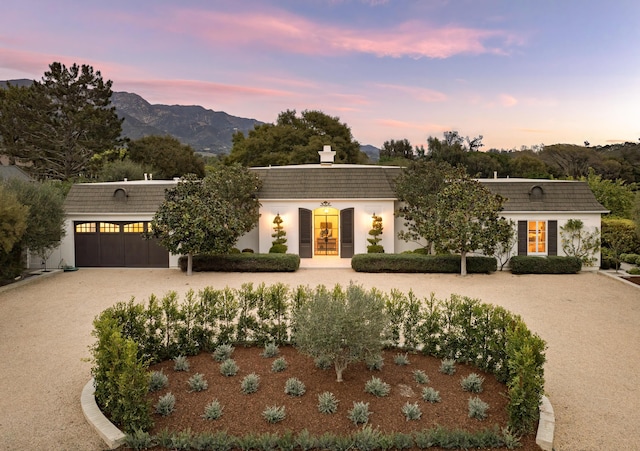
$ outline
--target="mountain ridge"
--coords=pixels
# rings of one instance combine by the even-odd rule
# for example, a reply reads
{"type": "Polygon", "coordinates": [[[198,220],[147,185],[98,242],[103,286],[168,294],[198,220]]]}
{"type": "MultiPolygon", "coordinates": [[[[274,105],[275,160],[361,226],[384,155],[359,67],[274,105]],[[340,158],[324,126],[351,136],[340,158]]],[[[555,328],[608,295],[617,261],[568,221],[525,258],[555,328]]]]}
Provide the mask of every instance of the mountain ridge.
{"type": "MultiPolygon", "coordinates": [[[[239,131],[246,135],[257,126],[265,123],[254,119],[234,116],[225,112],[208,109],[198,105],[176,105],[152,104],[138,94],[125,91],[113,91],[111,101],[119,117],[124,119],[122,126],[122,136],[133,140],[152,135],[171,135],[184,144],[190,145],[196,152],[207,154],[224,155],[231,151],[233,134],[239,131]]],[[[362,145],[361,149],[368,155],[371,161],[377,161],[379,149],[370,145],[362,145]]],[[[34,81],[27,79],[14,79],[16,80],[0,81],[0,87],[5,87],[9,83],[16,86],[28,86],[34,81]]]]}

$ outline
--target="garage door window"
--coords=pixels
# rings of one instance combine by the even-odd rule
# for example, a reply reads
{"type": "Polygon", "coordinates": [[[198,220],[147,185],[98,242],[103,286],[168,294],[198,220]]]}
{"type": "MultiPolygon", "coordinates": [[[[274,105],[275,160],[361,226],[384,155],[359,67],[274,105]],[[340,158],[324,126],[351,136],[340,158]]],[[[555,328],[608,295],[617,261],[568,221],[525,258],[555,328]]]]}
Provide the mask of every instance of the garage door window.
{"type": "Polygon", "coordinates": [[[76,233],[95,233],[96,231],[96,224],[94,223],[79,223],[81,224],[76,224],[75,229],[76,233]]]}
{"type": "Polygon", "coordinates": [[[100,233],[119,233],[120,231],[120,224],[102,222],[100,224],[100,233]]]}
{"type": "Polygon", "coordinates": [[[144,231],[144,222],[139,222],[135,223],[123,224],[123,229],[124,233],[143,233],[144,231]]]}

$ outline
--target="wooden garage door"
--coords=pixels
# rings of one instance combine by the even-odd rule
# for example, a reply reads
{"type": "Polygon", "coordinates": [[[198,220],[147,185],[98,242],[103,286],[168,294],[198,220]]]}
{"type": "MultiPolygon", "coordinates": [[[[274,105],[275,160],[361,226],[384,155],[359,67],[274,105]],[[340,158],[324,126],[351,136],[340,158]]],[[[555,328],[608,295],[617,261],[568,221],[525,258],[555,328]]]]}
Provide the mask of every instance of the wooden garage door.
{"type": "Polygon", "coordinates": [[[160,246],[155,239],[146,240],[141,236],[148,226],[148,222],[74,222],[75,251],[76,267],[169,267],[169,252],[160,246]]]}

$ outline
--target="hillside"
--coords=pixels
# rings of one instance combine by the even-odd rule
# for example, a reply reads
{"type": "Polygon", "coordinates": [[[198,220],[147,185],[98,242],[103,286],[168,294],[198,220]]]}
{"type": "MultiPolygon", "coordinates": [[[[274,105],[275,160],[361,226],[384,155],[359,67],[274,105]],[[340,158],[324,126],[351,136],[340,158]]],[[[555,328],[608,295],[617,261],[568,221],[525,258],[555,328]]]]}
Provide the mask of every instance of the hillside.
{"type": "MultiPolygon", "coordinates": [[[[137,94],[126,92],[113,92],[112,103],[119,117],[124,118],[122,135],[132,140],[151,135],[170,135],[178,139],[181,143],[190,145],[197,153],[228,154],[232,146],[232,135],[239,130],[246,135],[262,122],[252,119],[239,117],[194,105],[193,106],[152,104],[137,94]]],[[[371,161],[377,161],[379,156],[379,149],[373,146],[366,145],[360,147],[369,157],[371,161]]],[[[26,79],[8,80],[12,85],[21,86],[28,86],[34,81],[26,79]]],[[[0,81],[0,87],[6,86],[7,81],[0,81]]]]}

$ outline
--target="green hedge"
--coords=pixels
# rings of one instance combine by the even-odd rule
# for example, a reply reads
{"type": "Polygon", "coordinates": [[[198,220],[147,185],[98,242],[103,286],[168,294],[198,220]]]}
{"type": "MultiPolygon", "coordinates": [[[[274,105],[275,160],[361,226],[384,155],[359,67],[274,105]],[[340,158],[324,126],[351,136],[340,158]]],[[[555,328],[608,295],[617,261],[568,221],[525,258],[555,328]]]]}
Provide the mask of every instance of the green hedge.
{"type": "Polygon", "coordinates": [[[541,257],[535,256],[513,256],[510,260],[510,269],[513,274],[576,274],[582,269],[582,263],[580,259],[576,257],[552,256],[541,257]]]}
{"type": "MultiPolygon", "coordinates": [[[[245,284],[239,290],[205,288],[197,294],[190,290],[181,302],[174,291],[160,299],[152,295],[147,304],[138,304],[133,301],[119,303],[101,313],[94,322],[94,334],[98,340],[93,349],[93,373],[96,381],[96,396],[102,409],[113,418],[112,409],[124,405],[124,412],[119,412],[117,418],[136,418],[136,429],[144,428],[151,418],[140,418],[147,407],[128,402],[118,405],[121,396],[138,399],[140,392],[147,390],[146,382],[140,375],[140,365],[184,355],[192,355],[211,350],[221,343],[295,343],[293,313],[303,303],[312,301],[324,287],[311,288],[302,286],[292,289],[280,283],[272,286],[245,284]],[[112,343],[135,343],[137,357],[130,354],[118,354],[112,343]],[[118,389],[125,376],[133,381],[122,389],[118,389]]],[[[394,290],[388,294],[376,291],[376,296],[382,296],[389,322],[384,334],[385,345],[418,351],[441,358],[450,358],[467,363],[494,374],[499,381],[507,384],[509,400],[508,410],[510,430],[518,434],[532,432],[539,415],[539,405],[544,387],[545,342],[527,328],[521,318],[504,309],[469,298],[453,295],[449,299],[437,300],[434,295],[420,300],[412,291],[407,294],[394,290]]],[[[131,430],[132,426],[127,422],[124,429],[131,430]]]]}
{"type": "MultiPolygon", "coordinates": [[[[401,254],[358,254],[353,256],[351,262],[352,269],[358,272],[366,272],[377,273],[381,272],[398,273],[461,273],[461,257],[457,255],[427,255],[411,253],[403,253],[401,254]]],[[[495,257],[475,256],[467,256],[467,273],[488,273],[497,271],[497,263],[495,257]]]]}
{"type": "MultiPolygon", "coordinates": [[[[193,255],[193,271],[198,272],[214,271],[225,272],[294,272],[299,269],[300,263],[300,256],[293,254],[256,254],[245,252],[221,255],[193,255]]],[[[182,255],[179,259],[178,264],[182,271],[186,271],[187,267],[187,257],[182,255]]]]}

